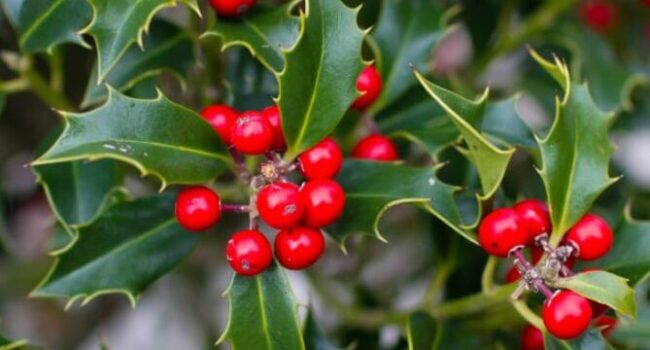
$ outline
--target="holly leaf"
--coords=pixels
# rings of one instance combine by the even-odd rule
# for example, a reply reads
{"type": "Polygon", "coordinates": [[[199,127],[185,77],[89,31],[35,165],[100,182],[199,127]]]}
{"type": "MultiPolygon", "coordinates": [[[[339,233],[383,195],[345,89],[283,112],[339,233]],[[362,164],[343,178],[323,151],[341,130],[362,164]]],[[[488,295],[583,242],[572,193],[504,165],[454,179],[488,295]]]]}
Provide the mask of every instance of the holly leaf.
{"type": "Polygon", "coordinates": [[[248,49],[252,55],[256,57],[270,70],[276,72],[282,72],[284,65],[284,59],[283,50],[289,49],[296,42],[300,29],[300,20],[289,12],[297,3],[293,1],[285,5],[272,7],[256,6],[252,12],[236,20],[217,18],[216,22],[200,37],[202,38],[215,36],[220,38],[222,42],[222,51],[234,46],[242,46],[248,49]]]}
{"type": "Polygon", "coordinates": [[[95,41],[98,53],[97,72],[98,83],[103,82],[122,56],[133,43],[137,42],[140,47],[144,47],[143,38],[143,33],[148,31],[149,25],[154,15],[160,10],[164,8],[176,6],[177,2],[181,2],[200,14],[195,0],[87,0],[93,8],[93,18],[90,24],[82,30],[82,34],[89,34],[95,41]]]}
{"type": "Polygon", "coordinates": [[[411,87],[417,84],[411,73],[411,66],[423,71],[430,67],[433,49],[441,40],[447,32],[447,24],[445,19],[449,17],[447,13],[431,0],[389,0],[383,2],[377,24],[372,33],[381,54],[377,59],[377,65],[383,79],[382,92],[371,108],[374,112],[394,102],[399,98],[411,87]]]}
{"type": "Polygon", "coordinates": [[[608,130],[613,120],[613,114],[605,114],[594,104],[586,85],[572,84],[567,66],[556,58],[555,64],[545,60],[532,50],[532,57],[563,87],[565,95],[562,100],[556,102],[557,106],[555,120],[547,136],[543,139],[538,141],[542,159],[542,168],[539,172],[544,183],[553,227],[550,244],[557,245],[567,230],[589,210],[595,200],[603,191],[617,180],[609,176],[609,165],[614,149],[608,138],[608,130]]]}
{"type": "Polygon", "coordinates": [[[233,349],[260,350],[283,349],[305,349],[297,315],[297,305],[289,284],[281,268],[274,264],[261,274],[251,277],[235,275],[226,293],[229,301],[229,319],[227,327],[217,343],[227,341],[233,349]]]}
{"type": "Polygon", "coordinates": [[[355,86],[357,77],[362,69],[361,46],[365,34],[358,26],[356,21],[359,8],[353,10],[347,7],[339,0],[307,0],[305,4],[305,14],[301,15],[301,31],[296,45],[284,54],[286,62],[284,70],[277,75],[279,90],[278,104],[281,111],[283,129],[287,143],[285,158],[292,159],[321,140],[332,132],[343,117],[353,101],[359,94],[355,86]]]}
{"type": "Polygon", "coordinates": [[[488,103],[482,121],[481,131],[491,142],[505,148],[512,145],[516,145],[522,148],[534,156],[539,156],[539,150],[534,134],[528,125],[522,120],[517,111],[517,107],[518,95],[504,100],[488,103]]]}
{"type": "Polygon", "coordinates": [[[408,350],[433,350],[439,347],[442,328],[431,316],[423,312],[417,312],[410,315],[407,321],[405,332],[408,344],[408,350]]]}
{"type": "Polygon", "coordinates": [[[487,106],[488,90],[474,102],[430,82],[418,72],[414,71],[415,76],[424,88],[446,113],[459,131],[468,148],[459,150],[476,166],[480,179],[483,193],[482,198],[489,198],[495,193],[502,181],[511,158],[515,151],[514,147],[507,145],[503,150],[497,147],[489,141],[487,137],[480,132],[481,124],[486,112],[487,106]]]}
{"type": "Polygon", "coordinates": [[[86,0],[24,0],[20,6],[17,18],[17,30],[20,49],[24,52],[30,53],[47,51],[51,52],[54,47],[64,43],[71,43],[89,47],[83,40],[79,32],[81,28],[91,20],[91,10],[86,0]]]}
{"type": "Polygon", "coordinates": [[[458,188],[442,183],[435,175],[436,167],[412,167],[397,163],[392,163],[356,160],[347,160],[344,164],[337,180],[346,192],[346,203],[344,212],[341,219],[326,230],[331,235],[343,246],[346,238],[352,234],[359,233],[374,235],[377,239],[384,240],[378,226],[381,218],[387,210],[397,205],[409,203],[414,204],[435,216],[471,242],[478,243],[473,233],[466,231],[454,199],[454,194],[458,188]]]}
{"type": "Polygon", "coordinates": [[[233,162],[227,155],[227,150],[209,125],[194,112],[170,101],[161,94],[155,100],[146,100],[129,98],[110,88],[108,101],[102,106],[86,113],[76,114],[62,112],[66,125],[65,129],[54,145],[32,164],[36,166],[80,160],[92,160],[108,158],[120,160],[133,165],[144,175],[152,174],[161,179],[163,190],[168,184],[181,183],[187,184],[208,182],[220,173],[233,162]]]}
{"type": "Polygon", "coordinates": [[[222,56],[229,66],[226,74],[228,82],[227,87],[230,94],[229,98],[233,107],[239,110],[261,109],[274,103],[272,97],[277,95],[277,83],[274,74],[266,68],[257,60],[244,48],[232,48],[222,56]]]}
{"type": "Polygon", "coordinates": [[[603,337],[600,330],[595,328],[589,330],[578,338],[570,341],[557,339],[547,333],[544,333],[544,345],[546,350],[606,350],[613,349],[603,337]]]}
{"type": "Polygon", "coordinates": [[[18,18],[20,13],[20,9],[21,9],[25,0],[5,0],[0,3],[0,8],[2,8],[3,12],[8,20],[12,26],[16,29],[18,28],[18,18]]]}
{"type": "Polygon", "coordinates": [[[628,284],[628,280],[624,278],[605,271],[590,271],[577,274],[570,277],[558,279],[554,284],[557,288],[569,289],[591,300],[608,306],[620,313],[632,318],[636,318],[636,312],[635,295],[634,291],[628,284]]]}
{"type": "Polygon", "coordinates": [[[24,349],[27,344],[27,341],[23,340],[13,341],[6,338],[0,334],[0,350],[11,350],[24,349]]]}
{"type": "MultiPolygon", "coordinates": [[[[193,43],[187,31],[169,22],[154,19],[151,25],[150,34],[144,39],[142,48],[131,46],[119,60],[113,69],[106,75],[105,82],[120,91],[126,91],[148,78],[158,75],[163,72],[171,72],[179,81],[183,81],[189,68],[195,63],[195,57],[193,43]]],[[[90,77],[82,103],[83,108],[101,101],[107,97],[108,90],[104,84],[97,84],[97,66],[95,66],[90,77]]]]}
{"type": "Polygon", "coordinates": [[[624,219],[615,231],[615,237],[613,246],[609,252],[601,259],[595,262],[595,266],[628,279],[630,284],[635,286],[644,281],[650,274],[650,232],[650,221],[635,221],[631,216],[628,209],[625,214],[624,219]]]}
{"type": "Polygon", "coordinates": [[[334,345],[329,341],[316,321],[314,317],[313,311],[310,309],[307,314],[305,322],[303,334],[304,334],[305,350],[339,350],[342,349],[334,345]]]}
{"type": "Polygon", "coordinates": [[[167,273],[192,251],[198,240],[198,236],[184,231],[177,223],[173,213],[174,194],[164,194],[157,196],[115,204],[94,221],[77,228],[78,234],[70,245],[55,253],[56,261],[46,277],[30,295],[34,297],[64,297],[69,299],[68,306],[78,299],[83,298],[83,305],[101,294],[120,293],[126,295],[134,306],[137,298],[144,289],[160,277],[167,273]]]}

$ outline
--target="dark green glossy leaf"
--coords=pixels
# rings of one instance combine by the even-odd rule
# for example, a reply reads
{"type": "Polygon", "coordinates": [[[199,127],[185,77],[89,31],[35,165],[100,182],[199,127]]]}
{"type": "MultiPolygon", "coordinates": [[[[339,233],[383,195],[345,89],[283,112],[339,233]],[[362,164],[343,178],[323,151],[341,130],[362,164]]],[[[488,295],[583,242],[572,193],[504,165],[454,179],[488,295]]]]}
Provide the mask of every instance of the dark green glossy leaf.
{"type": "Polygon", "coordinates": [[[361,47],[365,33],[358,28],[356,20],[358,10],[353,10],[347,7],[339,0],[306,0],[306,14],[301,17],[302,24],[301,33],[297,43],[291,50],[286,52],[286,66],[282,73],[278,74],[279,90],[278,104],[281,111],[283,128],[288,147],[285,158],[294,159],[298,154],[314,145],[332,132],[345,114],[353,100],[359,95],[354,84],[362,68],[361,47]]]}
{"type": "Polygon", "coordinates": [[[482,120],[485,116],[488,96],[487,90],[478,100],[472,101],[432,83],[416,71],[416,77],[424,88],[439,105],[444,109],[451,120],[459,130],[468,148],[462,151],[466,156],[476,167],[480,177],[484,198],[490,197],[495,193],[504,177],[506,169],[515,150],[512,146],[506,145],[505,149],[499,149],[494,145],[480,132],[482,120]]]}
{"type": "Polygon", "coordinates": [[[91,10],[86,0],[24,0],[18,14],[18,26],[19,44],[22,51],[27,52],[37,52],[50,51],[53,47],[65,43],[72,43],[87,46],[78,32],[91,20],[91,10]]]}
{"type": "Polygon", "coordinates": [[[204,183],[220,174],[231,162],[225,147],[208,124],[194,112],[172,102],[161,95],[155,100],[130,99],[111,88],[108,101],[98,109],[82,114],[63,113],[66,123],[66,128],[55,144],[42,156],[32,164],[37,165],[51,164],[79,160],[92,160],[106,158],[115,159],[129,163],[138,168],[144,174],[152,174],[161,179],[163,188],[169,184],[178,183],[204,183]]]}
{"type": "Polygon", "coordinates": [[[227,341],[233,350],[256,350],[305,349],[297,315],[297,305],[289,284],[282,269],[274,264],[262,274],[252,277],[235,275],[231,284],[226,292],[229,302],[229,318],[228,325],[218,342],[227,341]]]}
{"type": "Polygon", "coordinates": [[[27,341],[23,340],[16,341],[10,340],[6,338],[2,335],[0,333],[0,350],[15,350],[24,349],[27,344],[27,341]]]}
{"type": "Polygon", "coordinates": [[[517,97],[513,97],[508,99],[488,104],[482,122],[482,132],[491,140],[498,145],[505,147],[512,145],[517,145],[534,154],[539,152],[535,136],[528,125],[522,120],[517,112],[517,97]]]}
{"type": "Polygon", "coordinates": [[[228,65],[228,69],[226,73],[226,77],[228,81],[227,87],[231,95],[230,99],[233,107],[239,110],[258,109],[258,110],[273,104],[273,96],[277,96],[277,82],[273,73],[266,68],[245,49],[234,47],[224,53],[223,57],[226,61],[228,65]]]}
{"type": "Polygon", "coordinates": [[[208,31],[204,33],[202,37],[217,36],[223,41],[222,50],[235,46],[244,46],[269,69],[276,72],[281,72],[284,66],[284,58],[283,51],[292,47],[298,36],[300,28],[300,23],[299,19],[291,15],[290,11],[295,5],[295,0],[285,5],[269,8],[258,6],[250,13],[243,17],[233,20],[218,18],[208,31]]]}
{"type": "Polygon", "coordinates": [[[96,43],[98,55],[97,67],[98,83],[103,81],[129,47],[136,41],[141,48],[143,44],[143,33],[147,31],[152,18],[160,10],[167,7],[177,6],[177,2],[185,4],[199,13],[195,0],[86,0],[91,4],[94,14],[92,22],[82,32],[91,35],[96,43]]]}
{"type": "Polygon", "coordinates": [[[568,341],[560,340],[551,336],[551,335],[545,332],[544,339],[545,350],[606,350],[613,349],[602,336],[600,330],[596,329],[592,329],[576,339],[568,341]]]}
{"type": "Polygon", "coordinates": [[[98,295],[110,293],[124,293],[134,305],[136,298],[146,287],[173,268],[189,254],[198,241],[198,236],[183,230],[176,222],[173,212],[174,194],[165,194],[154,197],[116,204],[103,213],[99,218],[91,223],[78,227],[78,234],[70,245],[56,253],[57,259],[49,273],[31,295],[38,297],[64,297],[69,299],[69,304],[80,298],[84,299],[84,305],[98,295]]]}
{"type": "Polygon", "coordinates": [[[316,321],[314,317],[313,311],[310,309],[307,315],[303,332],[304,336],[305,348],[307,350],[340,350],[340,348],[334,345],[329,341],[316,321]]]}
{"type": "Polygon", "coordinates": [[[345,162],[342,170],[337,179],[346,192],[346,204],[342,218],[326,230],[341,244],[349,235],[357,233],[371,234],[379,239],[384,240],[378,228],[379,221],[386,211],[395,205],[408,203],[415,204],[435,216],[471,242],[476,243],[476,238],[474,234],[466,231],[463,227],[462,220],[454,199],[454,194],[457,188],[441,182],[435,175],[436,168],[430,167],[412,167],[401,164],[369,161],[350,160],[345,162]]]}
{"type": "Polygon", "coordinates": [[[645,280],[650,273],[650,221],[638,221],[631,218],[629,213],[626,213],[625,218],[615,231],[613,247],[607,255],[601,259],[595,262],[595,266],[629,279],[631,285],[636,285],[645,280]]]}
{"type": "Polygon", "coordinates": [[[102,209],[106,207],[120,190],[122,176],[118,171],[116,161],[106,159],[94,162],[87,162],[79,161],[37,166],[33,168],[38,182],[42,185],[51,207],[56,216],[66,229],[70,231],[70,226],[86,223],[99,214],[102,209]]]}
{"type": "Polygon", "coordinates": [[[385,0],[383,4],[377,24],[372,33],[374,39],[380,50],[381,56],[377,63],[383,79],[383,85],[381,94],[371,109],[377,110],[394,102],[412,86],[418,84],[411,72],[412,66],[419,70],[424,71],[430,67],[433,49],[445,34],[447,26],[443,19],[445,15],[444,11],[431,0],[385,0]]]}
{"type": "Polygon", "coordinates": [[[555,64],[546,61],[533,51],[533,56],[540,64],[564,89],[565,95],[562,101],[558,101],[555,120],[547,137],[539,142],[543,165],[540,174],[544,183],[553,226],[551,243],[555,245],[559,242],[567,230],[589,210],[599,194],[617,180],[609,177],[609,165],[614,149],[608,138],[608,129],[612,122],[612,115],[603,113],[594,103],[585,85],[571,84],[568,68],[556,58],[555,64]]]}
{"type": "MultiPolygon", "coordinates": [[[[144,38],[144,44],[142,48],[134,46],[130,47],[106,77],[105,82],[120,91],[126,91],[147,78],[159,75],[163,71],[174,73],[177,78],[182,81],[188,70],[194,64],[195,58],[193,44],[188,32],[171,23],[160,20],[154,20],[150,26],[149,35],[144,38]]],[[[88,83],[82,105],[84,107],[94,104],[103,100],[107,97],[108,91],[103,82],[97,85],[97,67],[95,66],[88,83]]]]}
{"type": "Polygon", "coordinates": [[[435,320],[429,315],[423,312],[417,312],[409,316],[406,327],[406,334],[409,350],[434,350],[438,348],[441,334],[441,328],[436,320],[435,320]]]}
{"type": "Polygon", "coordinates": [[[636,318],[636,308],[634,291],[628,284],[626,279],[605,271],[590,271],[577,274],[573,276],[557,280],[555,284],[558,288],[569,289],[589,299],[608,306],[620,313],[632,318],[636,318]]]}

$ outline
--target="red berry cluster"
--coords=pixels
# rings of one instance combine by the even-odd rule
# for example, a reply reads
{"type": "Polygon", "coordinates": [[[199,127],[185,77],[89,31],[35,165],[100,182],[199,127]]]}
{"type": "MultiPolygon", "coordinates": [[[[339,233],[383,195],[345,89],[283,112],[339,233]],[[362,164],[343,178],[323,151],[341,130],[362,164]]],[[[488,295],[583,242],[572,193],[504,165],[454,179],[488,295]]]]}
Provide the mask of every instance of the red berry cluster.
{"type": "Polygon", "coordinates": [[[604,306],[594,303],[571,291],[565,290],[551,291],[546,283],[559,276],[571,276],[574,259],[589,261],[599,259],[609,251],[613,243],[612,231],[604,219],[594,214],[586,214],[567,232],[562,243],[556,248],[551,247],[548,241],[548,234],[551,230],[551,222],[546,204],[537,200],[529,199],[520,202],[511,208],[500,208],[487,215],[480,223],[478,233],[481,247],[490,254],[501,258],[512,257],[515,265],[507,274],[506,279],[509,283],[522,279],[517,295],[527,288],[543,293],[546,297],[542,312],[542,317],[547,330],[556,337],[563,339],[569,339],[577,337],[589,327],[593,316],[598,316],[606,310],[604,306]],[[530,247],[532,264],[527,261],[521,250],[526,247],[530,247]],[[541,260],[545,253],[547,258],[541,260]],[[600,306],[600,310],[596,313],[596,309],[600,306]]]}
{"type": "Polygon", "coordinates": [[[210,0],[210,4],[219,16],[234,18],[242,15],[249,11],[255,4],[257,0],[210,0]]]}

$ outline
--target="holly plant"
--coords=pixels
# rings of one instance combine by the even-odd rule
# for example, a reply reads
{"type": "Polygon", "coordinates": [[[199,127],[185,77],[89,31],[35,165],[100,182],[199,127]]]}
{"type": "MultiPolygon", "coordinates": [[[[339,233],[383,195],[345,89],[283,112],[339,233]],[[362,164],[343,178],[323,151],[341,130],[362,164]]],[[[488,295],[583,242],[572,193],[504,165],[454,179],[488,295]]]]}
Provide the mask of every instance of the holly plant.
{"type": "MultiPolygon", "coordinates": [[[[650,139],[650,2],[638,0],[508,0],[500,1],[362,0],[2,0],[0,108],[6,107],[3,129],[28,115],[33,105],[48,107],[35,114],[49,128],[31,139],[29,168],[48,207],[48,249],[35,259],[50,266],[39,270],[31,291],[20,295],[30,303],[63,300],[48,307],[78,313],[112,313],[119,301],[93,308],[118,294],[136,309],[162,277],[170,273],[227,302],[221,307],[198,298],[172,304],[175,313],[203,312],[218,315],[220,321],[206,322],[204,347],[244,350],[353,349],[647,349],[650,342],[650,309],[647,278],[650,270],[650,175],[647,170],[647,143],[627,148],[633,135],[650,139]],[[208,286],[204,279],[215,272],[223,291],[208,286]]],[[[29,339],[30,332],[6,323],[8,337],[0,337],[0,349],[76,349],[81,335],[29,339]]],[[[2,258],[12,266],[22,239],[12,230],[18,198],[12,197],[7,179],[4,202],[2,258]]],[[[102,334],[102,348],[162,349],[152,335],[145,345],[126,345],[102,334]]]]}

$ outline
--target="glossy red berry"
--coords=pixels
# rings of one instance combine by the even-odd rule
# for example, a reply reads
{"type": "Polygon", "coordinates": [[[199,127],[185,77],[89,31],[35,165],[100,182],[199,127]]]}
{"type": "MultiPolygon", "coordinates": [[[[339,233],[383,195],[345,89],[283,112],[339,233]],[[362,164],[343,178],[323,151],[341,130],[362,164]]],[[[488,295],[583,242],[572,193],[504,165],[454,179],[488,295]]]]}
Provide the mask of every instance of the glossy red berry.
{"type": "Polygon", "coordinates": [[[366,159],[378,161],[392,161],[398,159],[399,155],[397,149],[392,141],[388,137],[378,134],[373,134],[361,139],[354,148],[351,155],[355,158],[366,159]]]}
{"type": "Polygon", "coordinates": [[[300,168],[305,177],[310,180],[328,178],[334,178],[338,173],[341,167],[343,158],[342,153],[340,148],[332,138],[327,137],[315,146],[304,152],[300,155],[298,160],[300,165],[300,168]]]}
{"type": "Polygon", "coordinates": [[[256,0],[210,0],[211,5],[218,15],[226,17],[236,17],[241,15],[245,13],[251,9],[255,4],[256,0]]]}
{"type": "Polygon", "coordinates": [[[259,113],[252,111],[247,111],[239,115],[231,131],[231,142],[234,147],[243,154],[252,155],[257,155],[262,154],[270,149],[273,137],[272,127],[268,120],[259,113]]]}
{"type": "Polygon", "coordinates": [[[582,19],[587,26],[593,30],[599,32],[605,32],[612,28],[616,22],[617,18],[617,9],[613,4],[608,1],[598,0],[588,0],[581,5],[580,11],[582,19]]]}
{"type": "Polygon", "coordinates": [[[260,217],[270,226],[279,229],[294,227],[299,223],[303,216],[305,209],[304,201],[300,193],[299,187],[293,183],[287,182],[276,182],[265,186],[259,191],[256,202],[260,217]]]}
{"type": "Polygon", "coordinates": [[[512,208],[502,208],[494,211],[487,215],[481,222],[479,226],[479,242],[482,248],[490,254],[499,257],[507,257],[511,250],[516,247],[525,245],[528,241],[528,233],[523,221],[512,208]]]}
{"type": "Polygon", "coordinates": [[[225,105],[212,105],[203,109],[201,112],[202,117],[208,122],[226,145],[230,145],[230,140],[231,130],[238,116],[238,112],[229,106],[225,105]]]}
{"type": "Polygon", "coordinates": [[[518,281],[521,277],[521,275],[518,269],[514,266],[512,266],[507,272],[505,279],[506,283],[512,283],[518,281]]]}
{"type": "Polygon", "coordinates": [[[261,113],[269,122],[272,128],[272,134],[273,134],[271,146],[272,149],[283,149],[286,147],[286,143],[283,132],[281,122],[281,115],[278,107],[274,105],[270,107],[264,108],[261,113]]]}
{"type": "Polygon", "coordinates": [[[250,276],[261,273],[269,267],[272,261],[272,250],[271,245],[267,238],[260,232],[256,230],[241,230],[234,234],[228,242],[226,248],[226,257],[228,262],[235,272],[241,275],[250,276]]]}
{"type": "Polygon", "coordinates": [[[276,236],[274,246],[276,256],[281,265],[289,269],[296,270],[307,268],[317,261],[323,253],[325,245],[325,241],[322,233],[318,229],[302,226],[297,227],[280,231],[276,236]]]}
{"type": "Polygon", "coordinates": [[[221,200],[217,193],[208,187],[200,186],[194,186],[182,190],[178,195],[175,202],[175,213],[177,220],[182,227],[190,231],[203,231],[215,225],[221,219],[221,200]]]}
{"type": "Polygon", "coordinates": [[[586,214],[566,233],[565,240],[574,246],[577,250],[576,258],[588,261],[598,259],[605,255],[610,249],[613,243],[613,234],[611,229],[604,219],[594,214],[586,214]]]}
{"type": "Polygon", "coordinates": [[[601,333],[603,337],[608,338],[611,333],[616,327],[619,321],[615,318],[607,315],[603,315],[595,319],[594,324],[601,329],[601,333]]]}
{"type": "Polygon", "coordinates": [[[372,104],[377,99],[381,92],[382,88],[382,80],[378,71],[373,64],[365,68],[362,71],[359,76],[356,83],[356,88],[362,94],[352,103],[352,107],[356,109],[363,109],[372,104]]]}
{"type": "Polygon", "coordinates": [[[541,234],[548,233],[550,234],[551,229],[551,225],[548,208],[544,202],[534,199],[527,199],[516,204],[513,208],[523,220],[528,231],[530,240],[529,243],[534,243],[534,238],[541,234]]]}
{"type": "Polygon", "coordinates": [[[305,211],[304,222],[309,226],[318,228],[327,226],[333,223],[342,215],[345,204],[345,195],[344,191],[338,183],[329,179],[318,179],[309,181],[302,187],[301,191],[305,204],[305,211]]]}
{"type": "Polygon", "coordinates": [[[571,339],[576,337],[583,333],[589,326],[592,316],[592,311],[588,301],[583,297],[571,291],[562,290],[557,292],[549,299],[544,304],[542,311],[542,317],[547,330],[554,336],[561,339],[571,339]]]}
{"type": "Polygon", "coordinates": [[[521,350],[544,350],[545,348],[544,343],[543,334],[540,330],[535,327],[531,325],[526,325],[522,331],[521,344],[521,350]]]}

